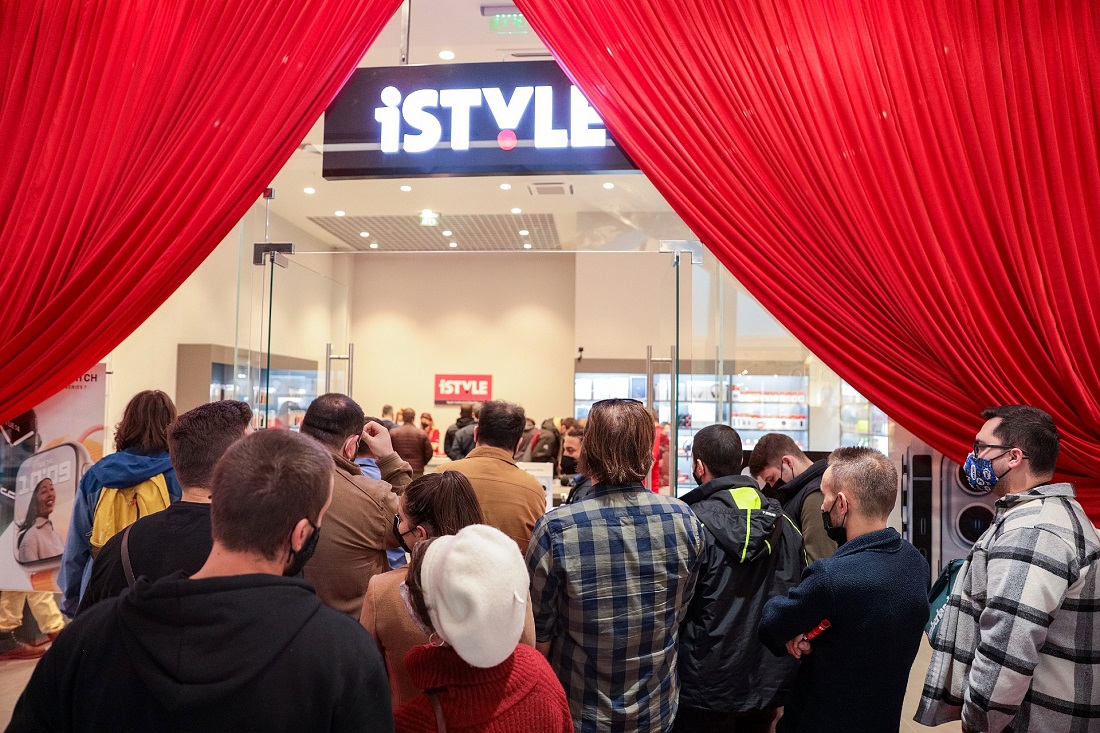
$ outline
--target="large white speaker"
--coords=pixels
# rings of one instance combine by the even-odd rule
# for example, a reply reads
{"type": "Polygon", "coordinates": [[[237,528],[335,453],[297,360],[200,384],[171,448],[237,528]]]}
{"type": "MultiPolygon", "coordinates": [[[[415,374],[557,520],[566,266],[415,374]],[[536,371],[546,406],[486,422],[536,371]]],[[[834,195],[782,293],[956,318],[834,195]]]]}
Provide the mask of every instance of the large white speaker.
{"type": "Polygon", "coordinates": [[[941,568],[953,559],[966,557],[975,543],[990,525],[994,516],[994,504],[997,497],[991,493],[974,491],[967,482],[960,466],[947,457],[941,457],[940,490],[940,549],[938,566],[941,568]]]}

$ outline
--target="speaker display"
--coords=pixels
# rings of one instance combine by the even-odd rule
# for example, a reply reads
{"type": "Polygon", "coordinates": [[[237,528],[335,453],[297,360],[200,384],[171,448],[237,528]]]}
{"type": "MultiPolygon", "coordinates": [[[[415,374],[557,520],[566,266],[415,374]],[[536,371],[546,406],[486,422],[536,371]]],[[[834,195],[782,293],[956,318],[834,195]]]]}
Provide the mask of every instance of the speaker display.
{"type": "Polygon", "coordinates": [[[940,515],[941,519],[939,568],[954,559],[967,557],[974,544],[989,527],[993,519],[996,496],[990,493],[976,491],[971,488],[960,466],[944,456],[941,460],[940,493],[940,515]]]}

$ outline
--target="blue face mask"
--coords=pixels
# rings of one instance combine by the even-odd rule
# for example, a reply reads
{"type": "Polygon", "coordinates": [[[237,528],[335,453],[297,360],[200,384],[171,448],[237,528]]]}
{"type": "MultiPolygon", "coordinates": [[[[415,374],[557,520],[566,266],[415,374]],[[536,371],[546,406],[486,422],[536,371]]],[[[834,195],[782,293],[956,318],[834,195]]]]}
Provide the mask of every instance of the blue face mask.
{"type": "Polygon", "coordinates": [[[1011,468],[1007,470],[999,476],[993,471],[993,461],[1008,453],[1006,452],[992,458],[977,458],[972,453],[968,455],[963,470],[971,487],[976,491],[991,492],[997,483],[1011,468]]]}

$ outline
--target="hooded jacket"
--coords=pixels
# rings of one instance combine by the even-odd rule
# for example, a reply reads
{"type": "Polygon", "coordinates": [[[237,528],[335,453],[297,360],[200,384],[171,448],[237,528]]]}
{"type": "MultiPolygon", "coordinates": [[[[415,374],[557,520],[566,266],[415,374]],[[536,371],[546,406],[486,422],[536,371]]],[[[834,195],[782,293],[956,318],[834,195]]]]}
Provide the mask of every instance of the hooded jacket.
{"type": "Polygon", "coordinates": [[[762,609],[769,598],[786,593],[798,583],[804,565],[801,536],[791,520],[783,514],[779,502],[764,496],[749,477],[737,475],[713,479],[682,498],[705,526],[705,545],[699,580],[680,632],[679,674],[681,682],[680,706],[720,713],[748,713],[782,705],[799,664],[792,656],[774,657],[758,639],[762,609]]]}
{"type": "Polygon", "coordinates": [[[141,578],[131,591],[93,606],[66,629],[39,663],[14,710],[9,731],[51,730],[264,731],[393,731],[389,691],[382,660],[370,636],[354,620],[325,607],[304,580],[259,574],[188,580],[179,573],[151,584],[141,578]]]}
{"type": "Polygon", "coordinates": [[[175,476],[167,450],[144,454],[137,448],[129,448],[106,456],[91,467],[81,479],[76,495],[58,579],[63,595],[61,610],[71,616],[77,612],[80,599],[91,575],[90,539],[94,514],[103,487],[128,488],[160,474],[164,474],[171,503],[181,499],[182,490],[175,476]]]}

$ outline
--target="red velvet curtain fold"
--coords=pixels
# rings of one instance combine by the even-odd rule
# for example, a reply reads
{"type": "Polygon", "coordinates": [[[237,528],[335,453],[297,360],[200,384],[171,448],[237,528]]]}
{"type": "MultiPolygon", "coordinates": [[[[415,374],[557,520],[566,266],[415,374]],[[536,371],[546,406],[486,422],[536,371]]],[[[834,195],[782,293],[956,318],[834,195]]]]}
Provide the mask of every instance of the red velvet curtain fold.
{"type": "Polygon", "coordinates": [[[1100,231],[1100,6],[1088,0],[689,0],[517,0],[517,5],[644,172],[693,230],[758,300],[815,354],[911,432],[958,461],[965,456],[986,405],[1023,401],[1052,412],[1064,438],[1060,473],[1075,482],[1091,516],[1100,518],[1100,436],[1097,242],[1100,231]]]}
{"type": "Polygon", "coordinates": [[[0,419],[10,419],[59,390],[105,355],[141,323],[187,278],[256,200],[330,102],[398,6],[401,0],[328,0],[183,2],[0,2],[0,137],[5,143],[0,178],[0,419]]]}

